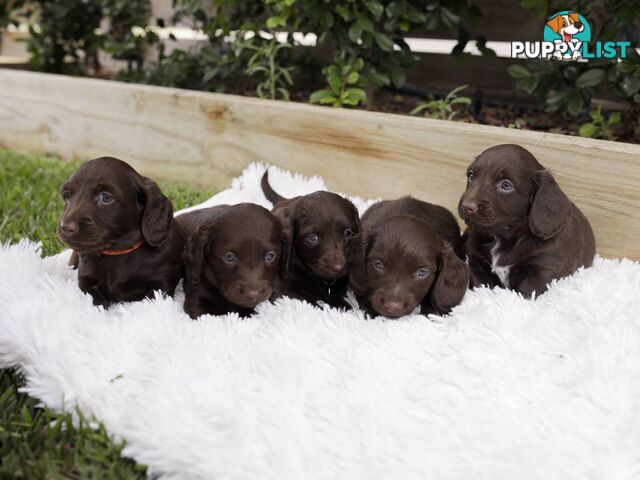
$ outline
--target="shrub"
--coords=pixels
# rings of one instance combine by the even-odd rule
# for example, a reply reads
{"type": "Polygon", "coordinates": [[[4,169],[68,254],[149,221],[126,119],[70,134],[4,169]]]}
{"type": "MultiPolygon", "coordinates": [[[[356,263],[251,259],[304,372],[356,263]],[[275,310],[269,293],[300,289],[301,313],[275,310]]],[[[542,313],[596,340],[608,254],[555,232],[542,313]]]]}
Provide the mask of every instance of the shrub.
{"type": "Polygon", "coordinates": [[[0,31],[11,24],[28,23],[30,36],[26,45],[31,56],[30,62],[33,68],[41,71],[74,75],[95,74],[100,71],[99,52],[104,50],[115,58],[128,61],[129,69],[135,64],[138,69],[142,68],[144,44],[157,39],[153,33],[143,37],[136,37],[131,30],[134,26],[145,29],[149,20],[150,8],[149,0],[101,0],[95,1],[75,0],[0,0],[0,31]],[[104,21],[108,26],[105,32],[99,30],[104,21]]]}
{"type": "MultiPolygon", "coordinates": [[[[174,0],[177,8],[173,21],[189,21],[208,35],[210,44],[199,51],[189,52],[192,56],[202,55],[204,48],[213,48],[220,55],[228,55],[224,70],[219,70],[216,63],[203,63],[200,74],[207,90],[222,90],[229,81],[238,79],[248,72],[263,73],[262,69],[246,69],[248,63],[260,49],[265,49],[275,33],[285,32],[287,44],[296,45],[291,32],[316,33],[318,47],[326,47],[334,51],[334,62],[322,69],[327,83],[326,88],[313,93],[311,100],[318,103],[354,106],[365,99],[364,87],[372,91],[383,86],[403,86],[406,77],[405,71],[417,60],[402,37],[409,32],[456,29],[466,31],[465,25],[478,17],[479,11],[470,0],[439,1],[405,0],[252,0],[243,1],[214,0],[216,15],[209,16],[203,7],[203,0],[174,0]],[[247,53],[246,34],[251,34],[257,43],[247,53]],[[229,43],[222,40],[233,33],[236,37],[229,43]],[[341,70],[350,70],[344,75],[341,70]],[[357,73],[357,82],[352,81],[357,73]]],[[[279,71],[280,93],[284,96],[284,91],[293,86],[295,79],[290,70],[300,59],[290,52],[276,57],[273,71],[279,71]]],[[[168,59],[161,59],[158,64],[166,63],[168,59]]],[[[265,91],[264,82],[260,93],[265,91]]]]}

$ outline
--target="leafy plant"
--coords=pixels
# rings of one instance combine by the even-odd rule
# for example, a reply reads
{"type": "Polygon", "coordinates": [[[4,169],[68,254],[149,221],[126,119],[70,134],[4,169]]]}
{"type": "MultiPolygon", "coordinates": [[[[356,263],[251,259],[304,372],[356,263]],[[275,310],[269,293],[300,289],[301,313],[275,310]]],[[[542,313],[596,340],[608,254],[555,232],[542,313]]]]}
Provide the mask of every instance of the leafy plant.
{"type": "Polygon", "coordinates": [[[309,102],[319,104],[329,104],[335,107],[350,106],[355,107],[367,98],[364,89],[359,86],[361,83],[361,77],[360,72],[365,64],[362,58],[358,58],[351,56],[348,57],[344,54],[338,54],[335,59],[335,63],[325,68],[324,71],[328,84],[327,88],[313,92],[310,96],[309,102]]]}
{"type": "Polygon", "coordinates": [[[249,76],[256,76],[262,79],[258,85],[256,91],[259,97],[264,98],[277,99],[278,95],[285,100],[289,100],[290,97],[288,89],[294,84],[291,75],[293,67],[285,67],[278,63],[278,55],[281,50],[286,49],[291,49],[292,45],[289,43],[280,43],[275,37],[267,41],[258,40],[257,45],[254,41],[256,37],[253,37],[244,47],[256,52],[249,58],[247,67],[245,71],[249,76]]]}
{"type": "Polygon", "coordinates": [[[435,99],[428,102],[421,103],[409,113],[412,115],[416,115],[426,110],[429,114],[429,118],[451,120],[459,113],[454,109],[454,105],[467,105],[471,103],[471,98],[463,96],[458,96],[458,93],[467,88],[469,85],[462,85],[452,90],[444,97],[440,99],[435,99]]]}
{"type": "MultiPolygon", "coordinates": [[[[349,90],[335,88],[336,72],[330,73],[327,68],[323,69],[327,85],[323,103],[353,106],[364,101],[364,87],[370,87],[370,91],[387,86],[401,87],[406,79],[405,71],[414,64],[417,58],[403,39],[409,31],[423,31],[461,29],[478,17],[479,11],[470,0],[430,0],[427,5],[421,0],[291,0],[251,0],[244,2],[236,2],[229,0],[213,0],[216,15],[209,16],[203,0],[176,0],[178,10],[173,21],[189,20],[204,31],[213,43],[221,36],[229,36],[238,32],[228,49],[239,53],[238,45],[246,32],[251,32],[257,35],[261,32],[272,33],[293,32],[316,33],[318,47],[328,46],[334,51],[335,57],[360,58],[363,64],[357,71],[359,77],[358,84],[349,84],[349,90]],[[339,100],[330,100],[331,94],[339,100]],[[334,82],[333,86],[329,84],[329,77],[334,82]]],[[[278,64],[289,69],[290,55],[275,57],[274,71],[278,71],[278,64]]],[[[247,74],[248,70],[245,57],[237,57],[245,67],[241,72],[247,74]]],[[[288,43],[295,46],[293,35],[288,33],[288,43]]],[[[254,73],[267,74],[261,68],[254,73]]],[[[262,89],[268,93],[272,90],[266,86],[262,89]]],[[[269,69],[266,63],[261,63],[265,68],[269,69]]],[[[285,74],[282,83],[287,83],[285,74]]],[[[312,97],[317,100],[320,93],[312,97]]]]}
{"type": "Polygon", "coordinates": [[[585,123],[580,127],[579,132],[580,136],[585,137],[604,139],[608,140],[612,140],[614,137],[612,130],[613,127],[621,122],[621,112],[614,112],[605,117],[600,106],[598,109],[590,112],[591,122],[585,123]]]}
{"type": "Polygon", "coordinates": [[[103,19],[107,20],[108,27],[102,36],[101,48],[115,59],[127,61],[127,72],[141,71],[144,65],[144,60],[147,47],[158,42],[158,36],[148,25],[151,14],[151,5],[149,0],[102,0],[102,13],[103,19]]]}
{"type": "Polygon", "coordinates": [[[96,1],[76,0],[0,0],[0,32],[10,24],[28,23],[30,35],[26,46],[31,56],[30,63],[34,69],[47,72],[77,75],[100,72],[99,52],[103,50],[117,59],[127,60],[129,70],[135,64],[138,69],[142,68],[145,45],[156,41],[157,37],[149,30],[145,36],[134,36],[133,27],[146,28],[150,12],[150,0],[100,0],[96,1]],[[99,29],[104,24],[104,30],[99,29]]]}
{"type": "Polygon", "coordinates": [[[551,61],[532,61],[529,68],[519,64],[510,66],[508,72],[516,81],[516,88],[536,96],[542,102],[544,110],[550,112],[567,111],[572,115],[577,115],[587,110],[596,91],[596,87],[605,79],[605,71],[601,68],[590,68],[585,65],[551,61]]]}

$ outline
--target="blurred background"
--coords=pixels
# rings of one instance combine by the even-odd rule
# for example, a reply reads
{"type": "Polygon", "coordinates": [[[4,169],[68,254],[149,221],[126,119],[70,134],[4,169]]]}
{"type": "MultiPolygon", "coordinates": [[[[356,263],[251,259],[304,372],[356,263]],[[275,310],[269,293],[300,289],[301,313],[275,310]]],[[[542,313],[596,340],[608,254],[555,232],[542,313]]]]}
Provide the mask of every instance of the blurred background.
{"type": "Polygon", "coordinates": [[[640,45],[640,1],[608,0],[562,3],[543,0],[431,1],[417,0],[41,0],[0,0],[0,63],[5,67],[226,93],[437,118],[638,143],[640,136],[640,61],[636,50],[640,45]],[[547,17],[566,8],[577,11],[588,19],[596,40],[629,40],[634,48],[627,60],[598,60],[585,63],[512,59],[510,41],[541,41],[547,17]]]}

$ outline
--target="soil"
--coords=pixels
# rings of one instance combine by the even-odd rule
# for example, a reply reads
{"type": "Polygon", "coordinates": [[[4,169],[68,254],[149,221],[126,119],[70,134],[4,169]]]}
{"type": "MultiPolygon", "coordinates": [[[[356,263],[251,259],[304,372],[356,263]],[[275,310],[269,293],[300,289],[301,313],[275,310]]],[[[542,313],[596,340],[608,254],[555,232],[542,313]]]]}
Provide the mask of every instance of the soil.
{"type": "MultiPolygon", "coordinates": [[[[587,114],[577,117],[548,113],[541,109],[526,105],[517,105],[487,101],[482,103],[476,100],[472,104],[455,107],[457,113],[452,120],[463,122],[499,126],[524,130],[532,130],[578,136],[580,125],[592,121],[587,114]]],[[[367,110],[406,114],[425,99],[413,95],[389,91],[382,91],[375,99],[372,105],[368,106],[367,110]]],[[[640,143],[640,126],[638,122],[639,112],[625,111],[622,115],[622,121],[611,129],[613,136],[612,140],[629,143],[640,143]]],[[[423,115],[428,117],[430,113],[426,112],[423,115]]]]}

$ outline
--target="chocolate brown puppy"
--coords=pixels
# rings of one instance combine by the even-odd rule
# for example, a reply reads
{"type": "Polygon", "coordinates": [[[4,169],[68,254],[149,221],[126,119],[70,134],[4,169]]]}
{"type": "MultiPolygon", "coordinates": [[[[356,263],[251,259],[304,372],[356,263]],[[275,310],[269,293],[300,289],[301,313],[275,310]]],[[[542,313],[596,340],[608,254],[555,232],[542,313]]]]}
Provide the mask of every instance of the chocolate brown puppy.
{"type": "Polygon", "coordinates": [[[357,209],[350,201],[334,193],[321,191],[285,200],[268,185],[268,170],[262,178],[262,188],[267,198],[274,206],[272,212],[281,222],[287,234],[292,240],[291,258],[287,281],[282,284],[282,293],[290,297],[305,300],[311,303],[322,302],[334,307],[349,308],[345,300],[348,283],[348,268],[345,248],[349,239],[360,231],[360,222],[357,209]]]}
{"type": "Polygon", "coordinates": [[[234,311],[241,316],[250,316],[254,311],[254,307],[274,296],[274,284],[286,276],[289,244],[278,220],[267,210],[255,204],[245,203],[231,206],[224,205],[188,212],[175,218],[187,234],[187,244],[184,255],[186,268],[184,310],[194,319],[203,314],[221,315],[234,311]]]}
{"type": "Polygon", "coordinates": [[[566,196],[549,171],[544,168],[529,151],[520,146],[507,144],[492,147],[481,153],[467,169],[467,187],[459,202],[459,214],[468,226],[465,235],[465,248],[471,273],[472,286],[487,285],[492,287],[500,285],[517,291],[528,297],[545,292],[550,281],[572,274],[580,267],[591,266],[595,253],[595,238],[590,224],[581,212],[566,196]]]}
{"type": "Polygon", "coordinates": [[[182,265],[183,235],[173,220],[173,209],[171,201],[164,196],[155,182],[140,175],[125,162],[111,157],[102,157],[87,162],[74,173],[62,187],[62,196],[65,202],[65,207],[57,228],[58,237],[73,250],[71,264],[78,269],[78,279],[81,290],[92,295],[95,305],[109,306],[113,302],[140,300],[152,296],[156,289],[172,296],[180,278],[182,265]]]}
{"type": "Polygon", "coordinates": [[[350,265],[350,285],[356,294],[361,307],[371,315],[377,314],[392,318],[403,316],[412,313],[419,305],[423,314],[436,313],[445,314],[461,302],[469,284],[469,274],[466,264],[454,252],[460,245],[460,230],[452,213],[442,207],[408,197],[397,200],[380,202],[370,207],[362,217],[362,233],[354,237],[348,246],[350,265]]]}

